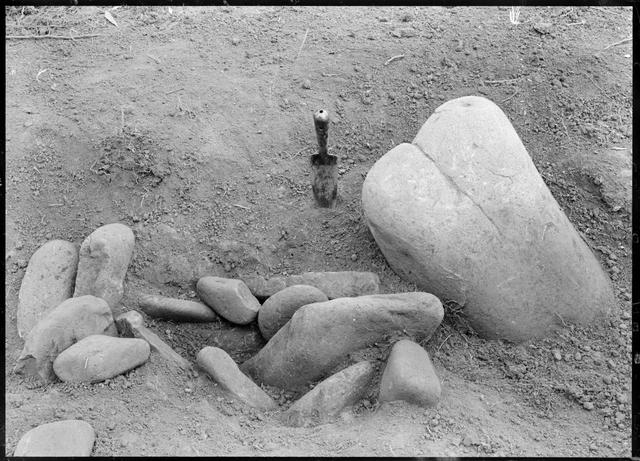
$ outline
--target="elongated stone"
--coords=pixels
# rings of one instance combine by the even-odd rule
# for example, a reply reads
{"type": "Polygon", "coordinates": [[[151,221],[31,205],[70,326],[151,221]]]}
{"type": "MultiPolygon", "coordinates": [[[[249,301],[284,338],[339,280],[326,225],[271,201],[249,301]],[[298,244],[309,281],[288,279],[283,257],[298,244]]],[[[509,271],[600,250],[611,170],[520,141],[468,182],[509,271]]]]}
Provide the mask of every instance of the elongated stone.
{"type": "Polygon", "coordinates": [[[350,353],[366,347],[388,335],[402,332],[420,339],[428,339],[439,325],[444,315],[443,306],[435,296],[427,293],[407,293],[363,296],[351,298],[340,298],[324,302],[309,304],[297,310],[292,317],[255,356],[243,363],[240,368],[257,382],[289,389],[296,389],[310,382],[323,377],[350,353]]]}
{"type": "Polygon", "coordinates": [[[185,359],[176,352],[156,334],[145,326],[144,319],[140,313],[134,310],[121,313],[116,319],[116,325],[121,336],[128,337],[133,337],[142,339],[148,342],[152,350],[158,353],[164,359],[166,363],[177,371],[192,371],[193,367],[189,361],[185,359]]]}
{"type": "Polygon", "coordinates": [[[373,365],[367,361],[363,361],[349,367],[331,376],[318,384],[310,391],[304,395],[297,401],[283,414],[282,418],[285,424],[291,426],[313,426],[330,421],[347,408],[353,405],[359,400],[364,397],[374,372],[373,365]]]}
{"type": "Polygon", "coordinates": [[[218,320],[218,316],[210,307],[203,303],[187,300],[172,298],[156,295],[145,294],[140,296],[139,301],[139,305],[141,310],[151,317],[167,319],[183,322],[212,322],[218,320]]]}
{"type": "Polygon", "coordinates": [[[106,380],[124,373],[146,362],[150,354],[150,346],[145,340],[134,338],[122,338],[103,335],[91,335],[79,341],[60,353],[53,363],[54,372],[62,381],[75,383],[82,382],[92,383],[106,380]]]}
{"type": "Polygon", "coordinates": [[[18,297],[17,320],[18,334],[23,339],[41,318],[49,311],[73,295],[76,274],[78,262],[78,249],[73,243],[62,240],[51,240],[39,248],[31,257],[22,281],[18,297]]]}
{"type": "Polygon", "coordinates": [[[237,365],[233,360],[224,350],[214,347],[205,347],[198,353],[197,360],[198,365],[226,390],[245,403],[251,406],[264,409],[272,409],[277,408],[277,403],[248,377],[240,371],[237,365]]]}

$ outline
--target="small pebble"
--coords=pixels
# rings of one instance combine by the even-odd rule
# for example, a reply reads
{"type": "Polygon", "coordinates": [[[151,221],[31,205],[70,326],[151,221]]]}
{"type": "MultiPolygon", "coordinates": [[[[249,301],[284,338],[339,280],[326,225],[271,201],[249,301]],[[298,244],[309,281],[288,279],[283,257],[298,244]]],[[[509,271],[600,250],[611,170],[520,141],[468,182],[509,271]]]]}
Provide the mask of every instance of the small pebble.
{"type": "Polygon", "coordinates": [[[351,255],[351,259],[352,261],[356,261],[358,259],[358,255],[354,253],[354,254],[351,255]]]}
{"type": "Polygon", "coordinates": [[[590,411],[594,409],[594,404],[591,402],[584,402],[582,405],[584,409],[590,411]]]}
{"type": "Polygon", "coordinates": [[[553,356],[556,361],[560,361],[562,358],[562,356],[559,350],[557,349],[553,349],[552,352],[553,356]]]}
{"type": "Polygon", "coordinates": [[[302,88],[307,89],[311,89],[311,83],[309,79],[305,79],[302,84],[302,88]]]}
{"type": "Polygon", "coordinates": [[[616,401],[617,399],[618,403],[623,404],[627,403],[628,401],[629,400],[627,395],[622,393],[618,393],[616,396],[616,401]]]}
{"type": "Polygon", "coordinates": [[[580,361],[582,358],[582,356],[580,352],[577,352],[575,355],[575,359],[578,361],[580,361]]]}
{"type": "Polygon", "coordinates": [[[606,376],[604,377],[603,378],[603,382],[608,385],[612,384],[612,377],[610,376],[606,376]]]}
{"type": "Polygon", "coordinates": [[[607,364],[611,369],[615,369],[616,365],[614,361],[611,359],[610,358],[607,362],[607,364]]]}

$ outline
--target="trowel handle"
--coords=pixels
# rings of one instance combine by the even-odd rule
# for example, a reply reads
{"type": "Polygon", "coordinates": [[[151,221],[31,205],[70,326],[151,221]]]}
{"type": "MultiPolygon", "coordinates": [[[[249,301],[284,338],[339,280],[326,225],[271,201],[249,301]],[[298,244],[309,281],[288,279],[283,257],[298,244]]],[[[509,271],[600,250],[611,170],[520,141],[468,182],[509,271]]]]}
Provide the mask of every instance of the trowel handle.
{"type": "Polygon", "coordinates": [[[320,109],[314,113],[314,123],[317,137],[318,141],[319,150],[319,154],[323,155],[327,155],[327,143],[329,123],[329,114],[325,109],[320,109]]]}

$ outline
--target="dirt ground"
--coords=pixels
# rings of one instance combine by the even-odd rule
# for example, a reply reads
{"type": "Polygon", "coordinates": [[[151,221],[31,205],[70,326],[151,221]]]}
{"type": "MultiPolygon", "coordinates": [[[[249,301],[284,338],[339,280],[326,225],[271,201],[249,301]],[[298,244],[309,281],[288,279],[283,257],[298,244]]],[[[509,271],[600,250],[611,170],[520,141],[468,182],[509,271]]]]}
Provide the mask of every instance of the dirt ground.
{"type": "MultiPolygon", "coordinates": [[[[521,8],[518,25],[510,23],[508,7],[121,7],[111,8],[6,8],[6,35],[73,35],[76,39],[6,39],[6,168],[5,453],[11,456],[20,437],[32,427],[58,419],[82,418],[96,429],[95,455],[444,456],[630,456],[631,452],[631,43],[613,44],[631,36],[631,9],[615,7],[521,8]],[[79,243],[99,225],[118,221],[133,227],[137,244],[127,277],[124,306],[135,309],[140,292],[193,298],[196,279],[203,275],[235,276],[292,274],[312,270],[362,270],[378,272],[384,293],[416,290],[392,273],[364,223],[360,203],[361,182],[374,162],[399,142],[410,142],[434,109],[448,99],[471,94],[488,96],[506,112],[553,194],[611,276],[619,303],[606,322],[584,328],[570,325],[548,338],[519,345],[480,339],[466,326],[462,309],[448,305],[442,325],[425,345],[441,378],[443,393],[439,407],[427,410],[402,403],[378,405],[375,386],[349,417],[315,428],[287,428],[279,422],[280,411],[263,413],[234,402],[201,373],[197,378],[169,373],[156,356],[146,365],[105,383],[78,386],[60,383],[39,387],[10,372],[23,346],[16,330],[17,293],[30,255],[46,241],[55,237],[79,243]],[[334,210],[318,209],[312,201],[309,156],[317,149],[311,114],[321,107],[333,114],[328,146],[340,159],[340,202],[334,210]],[[106,20],[104,12],[110,12],[118,26],[106,20]]],[[[181,324],[147,319],[149,326],[190,361],[206,344],[224,348],[240,363],[265,344],[255,326],[239,327],[227,323],[181,324]]],[[[388,343],[363,353],[382,368],[388,343]]],[[[284,409],[298,396],[270,388],[284,409]]]]}

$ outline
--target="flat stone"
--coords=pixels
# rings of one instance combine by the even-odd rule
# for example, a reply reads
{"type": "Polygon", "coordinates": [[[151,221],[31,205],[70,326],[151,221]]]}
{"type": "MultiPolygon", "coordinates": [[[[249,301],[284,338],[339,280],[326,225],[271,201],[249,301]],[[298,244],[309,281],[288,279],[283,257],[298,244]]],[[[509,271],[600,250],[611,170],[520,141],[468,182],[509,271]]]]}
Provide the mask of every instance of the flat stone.
{"type": "Polygon", "coordinates": [[[277,408],[277,403],[247,376],[241,372],[237,365],[229,355],[224,350],[214,347],[205,347],[197,354],[197,362],[199,366],[211,376],[214,380],[235,397],[250,406],[263,409],[273,409],[277,408]]]}
{"type": "Polygon", "coordinates": [[[260,308],[258,315],[258,323],[261,333],[265,339],[269,339],[283,326],[287,323],[297,309],[307,304],[326,301],[328,300],[327,296],[319,289],[309,285],[293,285],[282,290],[276,293],[267,299],[260,308]]]}
{"type": "Polygon", "coordinates": [[[152,350],[158,353],[168,365],[176,370],[185,371],[192,371],[193,367],[189,361],[185,359],[176,352],[156,334],[145,326],[144,319],[140,313],[134,310],[121,313],[116,319],[116,325],[121,336],[128,337],[133,337],[142,339],[148,342],[152,350]]]}
{"type": "Polygon", "coordinates": [[[145,340],[134,338],[122,338],[103,335],[92,335],[84,338],[60,353],[53,363],[54,372],[63,382],[99,382],[117,376],[145,363],[148,359],[150,354],[150,346],[145,340]]]}
{"type": "Polygon", "coordinates": [[[24,347],[14,369],[15,373],[40,379],[46,382],[54,381],[56,377],[53,368],[53,362],[60,353],[78,341],[90,335],[99,334],[115,336],[117,332],[111,310],[105,300],[89,295],[69,298],[53,309],[36,324],[27,336],[24,347]]]}
{"type": "Polygon", "coordinates": [[[444,315],[443,306],[436,297],[428,293],[414,292],[408,293],[372,295],[349,298],[340,298],[324,302],[309,304],[297,310],[292,317],[255,356],[243,363],[240,368],[257,382],[288,389],[296,389],[324,376],[350,353],[365,348],[391,334],[402,333],[422,339],[429,338],[439,325],[444,315]]]}
{"type": "Polygon", "coordinates": [[[313,426],[331,421],[348,407],[352,405],[365,396],[369,384],[373,376],[374,368],[370,362],[363,361],[349,367],[331,376],[318,384],[311,390],[294,403],[282,416],[284,424],[291,426],[313,426]]]}
{"type": "Polygon", "coordinates": [[[124,289],[124,281],[133,253],[135,238],[133,232],[128,226],[118,223],[111,223],[98,228],[87,237],[81,244],[74,296],[91,295],[104,299],[109,305],[115,314],[119,313],[117,307],[123,295],[124,289]]]}
{"type": "Polygon", "coordinates": [[[485,338],[499,338],[518,342],[547,335],[564,321],[585,324],[602,317],[615,304],[611,284],[592,252],[574,228],[543,181],[512,125],[497,105],[482,97],[468,96],[449,101],[439,107],[425,123],[411,144],[400,144],[377,161],[363,183],[362,202],[367,224],[386,259],[397,274],[443,300],[451,300],[464,307],[463,311],[472,327],[485,338]]]}
{"type": "Polygon", "coordinates": [[[257,316],[260,305],[259,301],[255,298],[246,285],[242,280],[232,279],[211,276],[207,276],[199,279],[197,283],[197,289],[199,297],[218,314],[231,322],[242,325],[252,322],[257,316]]]}
{"type": "Polygon", "coordinates": [[[12,456],[45,457],[87,457],[91,455],[95,440],[95,432],[91,425],[84,421],[78,420],[63,420],[40,425],[30,430],[22,436],[12,456]]]}
{"type": "Polygon", "coordinates": [[[401,400],[424,407],[432,407],[437,405],[441,394],[441,384],[427,352],[418,344],[409,340],[400,340],[394,344],[381,379],[379,401],[383,402],[401,400]]]}
{"type": "Polygon", "coordinates": [[[139,297],[139,306],[141,310],[151,317],[168,319],[180,322],[212,322],[219,319],[218,315],[208,306],[204,303],[187,300],[166,297],[155,295],[144,294],[139,297]]]}
{"type": "Polygon", "coordinates": [[[295,285],[309,285],[318,288],[330,299],[376,294],[379,292],[379,277],[373,272],[339,271],[337,272],[310,272],[284,277],[274,277],[267,279],[260,277],[247,277],[243,279],[253,294],[257,297],[262,299],[270,297],[287,287],[295,285]]]}
{"type": "Polygon", "coordinates": [[[24,276],[22,280],[18,298],[17,317],[18,335],[23,339],[41,318],[49,311],[73,295],[74,286],[78,261],[78,249],[73,243],[62,240],[51,240],[44,244],[31,256],[24,276]]]}

